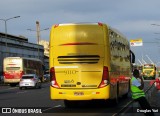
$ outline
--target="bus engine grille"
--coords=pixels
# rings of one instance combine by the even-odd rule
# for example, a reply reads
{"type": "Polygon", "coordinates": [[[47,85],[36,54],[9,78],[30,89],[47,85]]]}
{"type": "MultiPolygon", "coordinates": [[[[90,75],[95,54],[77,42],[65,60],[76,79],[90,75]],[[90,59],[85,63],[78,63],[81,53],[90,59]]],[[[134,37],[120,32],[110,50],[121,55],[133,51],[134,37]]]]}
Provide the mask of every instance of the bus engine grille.
{"type": "Polygon", "coordinates": [[[60,64],[66,64],[81,63],[90,63],[88,64],[98,63],[98,62],[100,58],[100,56],[98,55],[77,55],[75,56],[58,56],[58,60],[60,64]]]}

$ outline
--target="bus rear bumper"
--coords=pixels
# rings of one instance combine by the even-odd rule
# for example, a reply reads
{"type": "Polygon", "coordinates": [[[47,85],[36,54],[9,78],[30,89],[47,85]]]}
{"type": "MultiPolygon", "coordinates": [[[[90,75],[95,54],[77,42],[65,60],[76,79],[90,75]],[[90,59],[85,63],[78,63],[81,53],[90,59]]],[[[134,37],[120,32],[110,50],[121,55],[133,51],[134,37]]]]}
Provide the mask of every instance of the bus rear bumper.
{"type": "Polygon", "coordinates": [[[61,89],[53,88],[51,85],[50,87],[50,96],[52,100],[86,100],[101,99],[109,99],[110,94],[109,90],[110,92],[110,86],[107,86],[103,88],[93,89],[61,89]]]}
{"type": "Polygon", "coordinates": [[[19,83],[20,81],[20,79],[5,79],[4,77],[4,83],[19,83]]]}

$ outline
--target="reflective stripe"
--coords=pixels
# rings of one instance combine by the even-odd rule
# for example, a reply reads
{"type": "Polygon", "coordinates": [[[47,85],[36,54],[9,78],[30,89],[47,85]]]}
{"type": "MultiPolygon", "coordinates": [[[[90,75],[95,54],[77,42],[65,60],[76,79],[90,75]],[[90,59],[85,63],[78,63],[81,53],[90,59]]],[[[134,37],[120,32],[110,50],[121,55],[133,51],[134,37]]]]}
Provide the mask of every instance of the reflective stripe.
{"type": "Polygon", "coordinates": [[[140,97],[145,96],[144,92],[142,93],[143,92],[139,93],[134,92],[133,94],[132,92],[132,98],[135,99],[139,98],[140,97]]]}
{"type": "Polygon", "coordinates": [[[139,89],[137,86],[133,86],[132,83],[136,78],[134,77],[132,77],[131,82],[131,86],[132,98],[135,99],[136,99],[143,96],[144,98],[145,96],[145,95],[144,91],[139,89]]]}

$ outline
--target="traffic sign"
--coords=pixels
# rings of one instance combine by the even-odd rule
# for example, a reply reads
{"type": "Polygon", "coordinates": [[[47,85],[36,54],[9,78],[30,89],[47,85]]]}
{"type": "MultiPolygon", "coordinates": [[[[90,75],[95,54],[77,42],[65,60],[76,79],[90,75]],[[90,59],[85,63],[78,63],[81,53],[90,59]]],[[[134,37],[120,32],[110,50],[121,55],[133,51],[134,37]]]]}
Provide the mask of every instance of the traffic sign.
{"type": "Polygon", "coordinates": [[[130,40],[130,46],[143,46],[143,44],[142,39],[133,39],[135,40],[130,40]]]}

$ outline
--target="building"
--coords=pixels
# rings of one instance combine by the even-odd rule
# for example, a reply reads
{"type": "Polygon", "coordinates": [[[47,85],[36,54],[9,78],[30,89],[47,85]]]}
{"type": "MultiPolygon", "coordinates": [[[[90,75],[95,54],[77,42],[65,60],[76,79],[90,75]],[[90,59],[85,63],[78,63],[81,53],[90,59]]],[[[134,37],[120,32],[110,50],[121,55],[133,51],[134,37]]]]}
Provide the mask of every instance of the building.
{"type": "Polygon", "coordinates": [[[44,63],[44,47],[41,45],[36,44],[32,43],[30,43],[28,42],[28,38],[26,38],[22,36],[18,36],[7,34],[0,32],[0,75],[3,75],[3,59],[6,57],[23,57],[38,58],[42,60],[44,63]]]}
{"type": "Polygon", "coordinates": [[[39,43],[40,45],[44,46],[44,59],[45,69],[48,70],[49,68],[49,42],[45,40],[40,40],[39,43]]]}
{"type": "Polygon", "coordinates": [[[44,46],[44,55],[48,57],[49,57],[49,42],[45,40],[40,40],[39,43],[40,45],[44,46]]]}

